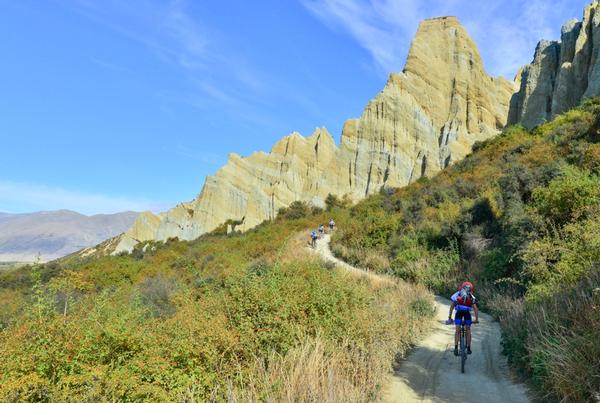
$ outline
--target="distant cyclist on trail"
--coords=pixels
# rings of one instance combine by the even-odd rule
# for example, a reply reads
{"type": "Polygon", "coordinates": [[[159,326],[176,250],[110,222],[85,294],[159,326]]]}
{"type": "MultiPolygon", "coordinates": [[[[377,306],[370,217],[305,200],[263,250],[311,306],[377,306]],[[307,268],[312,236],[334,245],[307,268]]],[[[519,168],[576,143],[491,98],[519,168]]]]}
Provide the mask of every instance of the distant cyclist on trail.
{"type": "Polygon", "coordinates": [[[318,237],[317,231],[313,230],[311,233],[311,246],[314,248],[316,248],[316,245],[318,237]]]}
{"type": "Polygon", "coordinates": [[[473,295],[474,289],[472,282],[465,281],[457,292],[451,296],[452,303],[450,307],[448,320],[452,320],[452,313],[456,307],[456,312],[454,322],[456,326],[454,354],[457,356],[459,355],[458,346],[460,335],[460,328],[463,320],[466,327],[466,337],[467,353],[471,355],[471,324],[474,323],[478,323],[478,309],[475,296],[473,295]],[[471,310],[473,310],[475,315],[475,321],[473,322],[471,316],[471,310]]]}
{"type": "Polygon", "coordinates": [[[329,222],[329,227],[331,232],[332,231],[335,229],[335,225],[336,225],[334,220],[333,219],[332,217],[329,222]]]}
{"type": "Polygon", "coordinates": [[[324,225],[322,224],[318,227],[319,237],[322,237],[324,235],[325,231],[324,225]]]}

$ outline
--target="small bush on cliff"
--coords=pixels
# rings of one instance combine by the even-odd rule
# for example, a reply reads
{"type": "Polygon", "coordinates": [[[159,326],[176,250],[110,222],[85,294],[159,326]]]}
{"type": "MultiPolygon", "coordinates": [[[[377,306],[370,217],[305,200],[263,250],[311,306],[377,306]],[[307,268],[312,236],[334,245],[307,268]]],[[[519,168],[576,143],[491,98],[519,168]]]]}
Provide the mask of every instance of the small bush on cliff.
{"type": "Polygon", "coordinates": [[[294,201],[287,207],[280,208],[278,212],[278,216],[285,219],[294,220],[307,217],[311,214],[311,207],[306,202],[298,201],[294,201]]]}
{"type": "Polygon", "coordinates": [[[337,209],[346,208],[350,206],[351,204],[347,197],[345,195],[344,197],[340,199],[340,198],[330,193],[331,194],[328,194],[325,200],[326,210],[330,211],[337,208],[337,209]]]}

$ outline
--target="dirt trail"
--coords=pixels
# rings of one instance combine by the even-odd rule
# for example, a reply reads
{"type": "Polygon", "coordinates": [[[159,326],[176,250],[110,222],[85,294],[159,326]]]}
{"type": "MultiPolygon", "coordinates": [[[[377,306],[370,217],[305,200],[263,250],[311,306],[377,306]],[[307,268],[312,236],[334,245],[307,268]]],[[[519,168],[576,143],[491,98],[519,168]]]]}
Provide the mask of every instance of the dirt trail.
{"type": "MultiPolygon", "coordinates": [[[[530,402],[525,386],[512,381],[505,358],[501,353],[501,335],[498,323],[486,314],[480,313],[480,323],[473,326],[473,354],[468,357],[465,374],[461,374],[459,358],[453,355],[453,337],[454,327],[443,324],[447,318],[450,301],[444,298],[435,297],[437,324],[429,335],[410,352],[406,358],[395,363],[395,372],[384,394],[384,402],[483,402],[487,403],[502,402],[530,402]]],[[[378,282],[394,282],[392,278],[378,275],[353,267],[333,256],[329,248],[330,235],[326,235],[317,242],[317,251],[323,258],[356,275],[366,276],[378,282]]]]}

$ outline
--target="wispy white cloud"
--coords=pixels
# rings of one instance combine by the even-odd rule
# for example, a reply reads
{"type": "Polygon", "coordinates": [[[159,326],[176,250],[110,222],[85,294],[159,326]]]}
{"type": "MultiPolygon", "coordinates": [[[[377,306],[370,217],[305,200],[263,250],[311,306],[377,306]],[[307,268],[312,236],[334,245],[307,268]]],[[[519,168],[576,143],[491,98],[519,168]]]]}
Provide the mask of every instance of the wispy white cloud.
{"type": "Polygon", "coordinates": [[[523,0],[498,2],[494,4],[488,0],[481,2],[473,3],[469,11],[462,19],[467,29],[479,46],[489,69],[494,75],[503,75],[509,78],[513,78],[518,69],[525,64],[531,62],[536,44],[543,39],[558,40],[560,36],[560,29],[563,23],[574,17],[581,18],[583,6],[587,0],[557,0],[553,1],[545,0],[523,0]]]}
{"type": "Polygon", "coordinates": [[[99,194],[78,191],[32,183],[19,182],[0,180],[0,211],[16,211],[20,212],[63,209],[70,209],[85,214],[113,213],[124,211],[144,211],[148,210],[156,212],[164,211],[175,203],[170,203],[143,199],[99,194]]]}
{"type": "Polygon", "coordinates": [[[300,0],[306,9],[331,28],[341,30],[352,36],[358,44],[369,52],[379,72],[384,76],[390,72],[402,70],[408,49],[408,44],[417,29],[419,21],[436,16],[445,15],[457,15],[481,49],[488,69],[495,75],[504,75],[512,78],[518,68],[531,60],[535,45],[541,39],[556,39],[560,31],[560,25],[572,16],[573,0],[512,0],[508,1],[486,0],[475,1],[469,0],[431,0],[426,2],[419,0],[300,0]]]}
{"type": "MultiPolygon", "coordinates": [[[[225,33],[217,31],[204,22],[198,12],[198,4],[188,0],[173,0],[158,2],[144,0],[133,2],[125,2],[118,0],[107,0],[100,2],[89,0],[55,0],[64,6],[148,49],[153,56],[176,69],[176,74],[188,80],[189,85],[183,90],[157,90],[155,94],[160,102],[166,103],[185,104],[198,109],[206,109],[218,105],[221,110],[230,111],[238,118],[251,121],[255,121],[260,113],[256,106],[274,102],[274,95],[280,93],[276,80],[262,72],[249,60],[245,59],[225,33]]],[[[108,64],[103,60],[95,63],[108,68],[108,64]]],[[[162,106],[167,110],[172,108],[162,106]]]]}
{"type": "Polygon", "coordinates": [[[174,147],[169,149],[165,149],[166,151],[170,151],[180,156],[198,161],[203,164],[208,165],[213,167],[222,165],[226,162],[226,158],[224,158],[219,154],[208,151],[204,151],[189,147],[179,143],[174,147]]]}
{"type": "Polygon", "coordinates": [[[197,69],[204,66],[205,60],[211,56],[209,34],[186,13],[187,2],[183,0],[172,0],[165,2],[144,1],[128,2],[117,0],[107,0],[100,2],[89,0],[55,0],[67,9],[73,10],[91,20],[108,28],[113,31],[145,46],[162,60],[189,69],[197,69]]]}
{"type": "Polygon", "coordinates": [[[176,49],[177,61],[181,66],[187,69],[194,69],[204,67],[206,59],[211,55],[209,44],[208,34],[201,29],[200,25],[195,22],[186,12],[186,2],[182,0],[175,0],[169,2],[164,13],[164,20],[162,25],[165,31],[173,40],[177,45],[176,49]]]}
{"type": "Polygon", "coordinates": [[[123,66],[113,62],[98,58],[94,57],[93,57],[89,60],[96,65],[101,67],[104,69],[115,72],[120,73],[131,73],[131,70],[123,66]]]}
{"type": "Polygon", "coordinates": [[[402,3],[402,10],[398,6],[398,2],[383,0],[366,1],[360,0],[303,0],[303,5],[313,14],[331,28],[346,31],[364,48],[371,54],[380,72],[384,74],[401,70],[405,55],[406,43],[405,39],[414,31],[419,8],[417,0],[411,0],[402,3]]]}

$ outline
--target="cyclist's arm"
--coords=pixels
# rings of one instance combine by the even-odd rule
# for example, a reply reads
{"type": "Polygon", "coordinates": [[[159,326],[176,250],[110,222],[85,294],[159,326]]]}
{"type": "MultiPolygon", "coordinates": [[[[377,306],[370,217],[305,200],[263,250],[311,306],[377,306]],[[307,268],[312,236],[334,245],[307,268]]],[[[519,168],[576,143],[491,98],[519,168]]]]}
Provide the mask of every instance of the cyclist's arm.
{"type": "Polygon", "coordinates": [[[452,314],[454,310],[456,304],[453,300],[450,306],[449,314],[448,318],[451,319],[452,319],[452,314]]]}
{"type": "Polygon", "coordinates": [[[475,323],[479,322],[478,316],[479,316],[477,304],[473,304],[473,309],[475,317],[475,323]]]}

